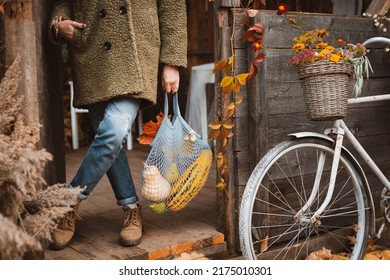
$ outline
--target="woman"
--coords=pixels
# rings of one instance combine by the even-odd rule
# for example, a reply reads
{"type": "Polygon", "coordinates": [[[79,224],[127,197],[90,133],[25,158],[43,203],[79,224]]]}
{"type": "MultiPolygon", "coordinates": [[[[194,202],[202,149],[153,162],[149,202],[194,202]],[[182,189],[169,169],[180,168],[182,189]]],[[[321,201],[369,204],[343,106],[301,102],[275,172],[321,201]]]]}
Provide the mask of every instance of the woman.
{"type": "Polygon", "coordinates": [[[50,24],[50,37],[52,42],[56,44],[68,43],[72,68],[73,80],[75,88],[74,107],[87,108],[96,134],[73,180],[69,183],[69,187],[80,188],[79,201],[63,219],[52,235],[52,248],[61,249],[67,246],[74,234],[78,208],[81,201],[87,198],[102,177],[106,172],[112,186],[118,205],[124,209],[124,224],[119,236],[120,244],[124,246],[138,245],[142,237],[142,215],[123,144],[139,109],[154,105],[157,99],[157,79],[159,64],[162,65],[161,85],[166,92],[176,93],[179,88],[179,68],[187,66],[187,36],[185,0],[116,0],[66,0],[56,2],[52,12],[50,24]]]}

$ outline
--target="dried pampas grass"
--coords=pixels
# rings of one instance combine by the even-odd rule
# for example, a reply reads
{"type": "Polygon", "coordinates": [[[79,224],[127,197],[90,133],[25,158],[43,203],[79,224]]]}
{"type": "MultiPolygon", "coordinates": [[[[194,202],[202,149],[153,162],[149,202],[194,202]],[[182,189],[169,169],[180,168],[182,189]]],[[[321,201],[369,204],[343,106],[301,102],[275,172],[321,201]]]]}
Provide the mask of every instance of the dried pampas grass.
{"type": "Polygon", "coordinates": [[[21,76],[20,69],[20,57],[18,56],[8,70],[0,85],[0,181],[0,259],[19,259],[29,252],[36,252],[42,250],[42,244],[47,244],[46,240],[51,240],[51,233],[55,228],[59,220],[70,210],[70,205],[75,205],[78,189],[70,189],[63,185],[58,185],[47,187],[42,175],[47,162],[52,159],[52,155],[43,149],[39,149],[39,124],[33,124],[25,125],[23,115],[21,111],[23,98],[17,95],[18,84],[21,76]]]}

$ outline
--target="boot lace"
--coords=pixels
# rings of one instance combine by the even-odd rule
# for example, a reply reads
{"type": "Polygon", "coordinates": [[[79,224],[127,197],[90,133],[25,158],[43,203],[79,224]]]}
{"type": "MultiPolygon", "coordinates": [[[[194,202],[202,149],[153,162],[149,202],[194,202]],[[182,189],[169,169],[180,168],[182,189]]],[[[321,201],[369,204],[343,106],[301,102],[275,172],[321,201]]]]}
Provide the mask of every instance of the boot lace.
{"type": "Polygon", "coordinates": [[[124,213],[125,217],[124,218],[124,223],[123,227],[126,227],[130,225],[131,224],[139,226],[138,219],[138,208],[133,209],[126,207],[124,213]]]}

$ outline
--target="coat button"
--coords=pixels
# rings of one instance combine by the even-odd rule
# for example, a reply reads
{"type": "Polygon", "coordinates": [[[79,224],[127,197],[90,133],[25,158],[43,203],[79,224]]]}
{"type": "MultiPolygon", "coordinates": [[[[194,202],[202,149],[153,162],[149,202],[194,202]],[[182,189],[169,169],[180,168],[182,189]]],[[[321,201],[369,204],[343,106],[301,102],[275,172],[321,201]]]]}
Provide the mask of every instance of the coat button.
{"type": "Polygon", "coordinates": [[[103,49],[106,51],[111,50],[112,46],[110,42],[105,42],[103,45],[103,49]]]}
{"type": "Polygon", "coordinates": [[[119,13],[122,15],[123,15],[127,12],[127,8],[125,6],[121,6],[119,9],[119,13]]]}
{"type": "Polygon", "coordinates": [[[100,18],[102,18],[106,17],[107,13],[105,9],[101,9],[103,10],[100,10],[98,14],[100,18]]]}

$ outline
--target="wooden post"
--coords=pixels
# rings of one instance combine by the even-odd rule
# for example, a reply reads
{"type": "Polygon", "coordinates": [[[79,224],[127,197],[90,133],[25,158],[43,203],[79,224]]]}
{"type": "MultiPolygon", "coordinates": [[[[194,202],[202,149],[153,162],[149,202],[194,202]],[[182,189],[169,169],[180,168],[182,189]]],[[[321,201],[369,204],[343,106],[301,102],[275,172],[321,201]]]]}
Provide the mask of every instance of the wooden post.
{"type": "MultiPolygon", "coordinates": [[[[229,161],[228,165],[229,169],[229,174],[224,179],[228,186],[222,191],[218,191],[217,196],[217,215],[216,226],[217,230],[224,233],[228,251],[232,255],[236,255],[238,247],[237,227],[238,223],[237,200],[237,193],[238,178],[236,173],[238,161],[237,158],[236,139],[231,138],[226,149],[226,154],[229,161]]],[[[232,51],[230,40],[233,30],[233,23],[231,7],[238,7],[239,1],[216,1],[214,4],[215,18],[215,56],[216,62],[221,59],[231,57],[232,51]]],[[[215,98],[214,103],[216,107],[214,111],[217,119],[222,116],[222,107],[232,100],[223,100],[219,83],[222,77],[220,73],[216,73],[215,94],[215,98]]],[[[216,148],[217,152],[219,148],[218,142],[216,148]]]]}
{"type": "Polygon", "coordinates": [[[25,116],[26,124],[33,123],[40,123],[42,127],[40,135],[40,140],[41,148],[44,148],[54,156],[54,161],[48,163],[43,175],[46,181],[49,185],[61,182],[65,182],[65,168],[63,112],[61,68],[61,55],[60,48],[54,46],[49,42],[47,34],[49,14],[54,1],[50,0],[30,1],[32,0],[18,0],[7,4],[4,23],[4,41],[5,45],[4,54],[6,67],[13,62],[18,52],[21,56],[22,70],[22,79],[19,89],[20,94],[24,95],[25,105],[25,116]]]}

